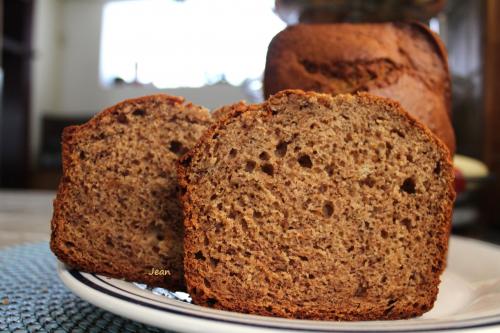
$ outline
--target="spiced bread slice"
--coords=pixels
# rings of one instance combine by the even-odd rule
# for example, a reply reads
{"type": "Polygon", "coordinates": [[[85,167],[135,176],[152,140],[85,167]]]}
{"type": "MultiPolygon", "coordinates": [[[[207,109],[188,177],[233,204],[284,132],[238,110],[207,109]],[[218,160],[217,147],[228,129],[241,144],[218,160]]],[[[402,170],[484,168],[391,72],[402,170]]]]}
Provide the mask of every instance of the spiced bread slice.
{"type": "Polygon", "coordinates": [[[449,152],[443,143],[424,126],[406,113],[397,102],[367,94],[335,96],[290,90],[277,93],[262,104],[239,106],[206,132],[199,144],[180,160],[178,169],[185,217],[184,265],[187,287],[195,304],[259,315],[328,320],[360,320],[397,319],[418,316],[432,308],[445,264],[454,196],[452,165],[449,152]]]}
{"type": "Polygon", "coordinates": [[[345,93],[368,92],[375,95],[392,98],[401,103],[404,109],[432,130],[445,143],[453,154],[455,147],[455,137],[451,122],[450,81],[446,51],[439,37],[421,23],[394,23],[369,23],[357,24],[347,23],[325,24],[301,24],[287,28],[275,36],[269,46],[264,77],[264,91],[266,97],[285,89],[301,89],[333,94],[345,93]]]}
{"type": "Polygon", "coordinates": [[[182,98],[165,95],[154,95],[140,98],[127,100],[105,110],[83,125],[65,128],[62,139],[63,175],[55,201],[52,223],[51,249],[61,261],[75,268],[85,271],[177,290],[183,288],[183,215],[177,191],[176,160],[193,146],[212,121],[207,109],[185,102],[182,98]]]}

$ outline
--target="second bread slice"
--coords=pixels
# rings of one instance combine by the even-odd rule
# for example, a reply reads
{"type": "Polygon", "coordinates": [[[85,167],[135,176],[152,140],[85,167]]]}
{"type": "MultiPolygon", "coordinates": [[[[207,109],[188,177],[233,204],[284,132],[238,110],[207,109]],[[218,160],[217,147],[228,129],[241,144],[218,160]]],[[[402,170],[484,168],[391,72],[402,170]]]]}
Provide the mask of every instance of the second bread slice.
{"type": "Polygon", "coordinates": [[[52,226],[51,248],[60,260],[73,267],[85,271],[178,290],[183,288],[183,240],[182,211],[177,195],[178,189],[175,166],[178,157],[192,147],[211,122],[211,117],[206,109],[187,103],[181,98],[164,95],[154,95],[125,101],[105,110],[84,125],[65,128],[63,135],[63,176],[55,202],[52,226]]]}

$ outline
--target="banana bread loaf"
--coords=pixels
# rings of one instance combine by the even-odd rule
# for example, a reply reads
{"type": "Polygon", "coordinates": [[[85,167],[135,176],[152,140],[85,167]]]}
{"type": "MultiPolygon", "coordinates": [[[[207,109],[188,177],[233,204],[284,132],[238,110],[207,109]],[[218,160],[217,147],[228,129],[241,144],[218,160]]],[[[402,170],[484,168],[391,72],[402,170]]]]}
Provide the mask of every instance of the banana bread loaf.
{"type": "Polygon", "coordinates": [[[155,95],[125,101],[105,110],[84,125],[65,128],[63,135],[63,175],[55,201],[52,227],[51,248],[60,260],[80,270],[177,290],[183,288],[183,237],[182,210],[177,195],[178,186],[175,166],[178,157],[191,148],[211,122],[211,117],[206,109],[184,102],[182,98],[165,95],[155,95]]]}
{"type": "Polygon", "coordinates": [[[438,37],[423,25],[416,23],[397,23],[351,24],[319,24],[311,25],[303,24],[289,27],[277,35],[269,45],[264,80],[264,94],[268,96],[282,90],[292,88],[335,94],[363,91],[398,100],[404,109],[430,128],[434,133],[440,137],[453,154],[455,147],[455,140],[450,118],[450,80],[448,71],[446,51],[438,37]]]}
{"type": "Polygon", "coordinates": [[[180,160],[178,169],[185,217],[184,263],[186,284],[194,303],[216,308],[261,315],[328,320],[364,320],[408,318],[419,315],[432,308],[445,264],[453,199],[453,173],[449,151],[438,138],[391,100],[366,94],[335,96],[291,90],[278,93],[262,104],[246,106],[239,104],[206,132],[199,143],[180,160]]]}

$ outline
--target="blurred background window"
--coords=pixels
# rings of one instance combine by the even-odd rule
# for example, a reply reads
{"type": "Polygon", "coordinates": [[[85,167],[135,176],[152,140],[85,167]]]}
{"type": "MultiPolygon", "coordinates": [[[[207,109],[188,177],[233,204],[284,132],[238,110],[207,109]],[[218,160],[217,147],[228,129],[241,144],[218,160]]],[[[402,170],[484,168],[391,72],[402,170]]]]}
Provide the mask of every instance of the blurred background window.
{"type": "Polygon", "coordinates": [[[241,85],[245,80],[260,78],[264,69],[267,47],[272,37],[287,25],[273,13],[274,0],[249,1],[243,0],[193,0],[179,1],[149,0],[147,1],[117,1],[106,4],[103,11],[100,63],[100,73],[101,83],[107,86],[125,82],[129,83],[152,84],[158,88],[198,87],[223,81],[235,86],[241,85]]]}

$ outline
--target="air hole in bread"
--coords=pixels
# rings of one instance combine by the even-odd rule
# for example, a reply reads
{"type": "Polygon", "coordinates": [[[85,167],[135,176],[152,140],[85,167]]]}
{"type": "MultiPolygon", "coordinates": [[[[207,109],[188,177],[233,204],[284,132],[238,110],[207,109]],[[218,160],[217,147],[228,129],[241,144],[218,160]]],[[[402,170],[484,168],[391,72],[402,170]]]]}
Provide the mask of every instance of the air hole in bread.
{"type": "Polygon", "coordinates": [[[73,248],[75,245],[73,242],[67,241],[65,242],[64,243],[67,248],[73,248]]]}
{"type": "Polygon", "coordinates": [[[118,113],[117,118],[118,122],[124,124],[128,124],[128,119],[126,115],[122,113],[118,113]]]}
{"type": "Polygon", "coordinates": [[[267,152],[264,151],[260,153],[259,156],[260,159],[265,161],[269,160],[270,156],[267,152]]]}
{"type": "Polygon", "coordinates": [[[246,163],[245,167],[245,171],[250,173],[254,171],[256,164],[256,162],[252,160],[248,160],[246,163]]]}
{"type": "Polygon", "coordinates": [[[275,155],[279,157],[283,157],[286,155],[287,151],[287,147],[289,143],[285,141],[280,141],[277,145],[275,151],[275,155]]]}
{"type": "Polygon", "coordinates": [[[210,281],[206,278],[204,278],[203,281],[205,286],[209,288],[211,287],[211,285],[210,281]]]}
{"type": "Polygon", "coordinates": [[[330,201],[326,201],[323,205],[323,215],[328,218],[329,217],[331,217],[334,211],[333,203],[330,201]]]}
{"type": "Polygon", "coordinates": [[[327,165],[325,168],[325,170],[329,177],[330,175],[330,177],[333,176],[334,172],[334,169],[332,165],[327,165]]]}
{"type": "Polygon", "coordinates": [[[215,298],[208,298],[206,302],[209,307],[212,307],[219,301],[215,298]]]}
{"type": "Polygon", "coordinates": [[[391,133],[394,133],[398,135],[399,137],[404,138],[405,138],[405,135],[398,129],[393,129],[392,128],[391,133]]]}
{"type": "Polygon", "coordinates": [[[241,220],[241,225],[242,229],[246,231],[249,228],[248,225],[247,221],[244,219],[241,220]]]}
{"type": "Polygon", "coordinates": [[[85,152],[84,151],[80,151],[79,156],[80,159],[83,160],[86,158],[85,152]]]}
{"type": "Polygon", "coordinates": [[[299,157],[298,162],[299,163],[301,167],[306,168],[312,168],[313,163],[312,162],[310,158],[307,154],[304,154],[299,157]]]}
{"type": "Polygon", "coordinates": [[[254,211],[253,213],[253,217],[257,219],[260,218],[262,218],[262,213],[258,211],[254,211]]]}
{"type": "Polygon", "coordinates": [[[179,155],[183,155],[187,150],[180,141],[175,140],[171,140],[173,141],[170,141],[170,145],[169,150],[175,154],[179,155]]]}
{"type": "Polygon", "coordinates": [[[212,257],[210,257],[210,263],[212,267],[217,267],[218,263],[219,265],[220,260],[212,257]]]}
{"type": "Polygon", "coordinates": [[[441,173],[441,164],[439,160],[436,164],[435,168],[434,168],[433,172],[438,175],[441,173]]]}
{"type": "Polygon", "coordinates": [[[384,229],[382,229],[381,232],[381,236],[383,239],[387,239],[389,235],[388,236],[388,232],[384,229]]]}
{"type": "Polygon", "coordinates": [[[410,177],[408,178],[406,178],[401,186],[401,190],[407,193],[411,194],[415,194],[416,192],[416,184],[414,179],[410,177]]]}
{"type": "Polygon", "coordinates": [[[237,153],[237,150],[234,148],[232,148],[229,153],[229,156],[232,158],[236,157],[237,153]]]}
{"type": "Polygon", "coordinates": [[[367,287],[363,285],[360,284],[356,290],[354,294],[355,297],[362,297],[366,296],[367,292],[367,287]]]}
{"type": "Polygon", "coordinates": [[[274,174],[274,168],[272,164],[267,163],[261,166],[262,173],[263,172],[269,175],[269,176],[273,176],[274,174]]]}
{"type": "Polygon", "coordinates": [[[185,167],[187,167],[191,164],[192,160],[192,156],[188,155],[188,156],[180,160],[180,164],[185,167]]]}
{"type": "Polygon", "coordinates": [[[199,252],[196,252],[194,256],[195,258],[195,259],[203,261],[205,261],[206,258],[205,257],[201,251],[197,251],[199,252]]]}
{"type": "Polygon", "coordinates": [[[391,306],[385,310],[383,314],[385,315],[383,316],[387,316],[394,308],[394,306],[391,306]]]}
{"type": "Polygon", "coordinates": [[[144,116],[146,115],[146,111],[143,109],[135,109],[132,113],[133,116],[144,116]]]}
{"type": "Polygon", "coordinates": [[[305,256],[299,256],[300,260],[303,261],[308,261],[309,259],[305,256]]]}
{"type": "Polygon", "coordinates": [[[367,177],[361,180],[360,183],[362,185],[367,186],[372,189],[376,182],[375,179],[370,176],[367,176],[367,177]]]}
{"type": "Polygon", "coordinates": [[[409,231],[411,231],[412,226],[411,224],[411,220],[407,218],[405,218],[400,221],[401,225],[402,225],[409,231]]]}

